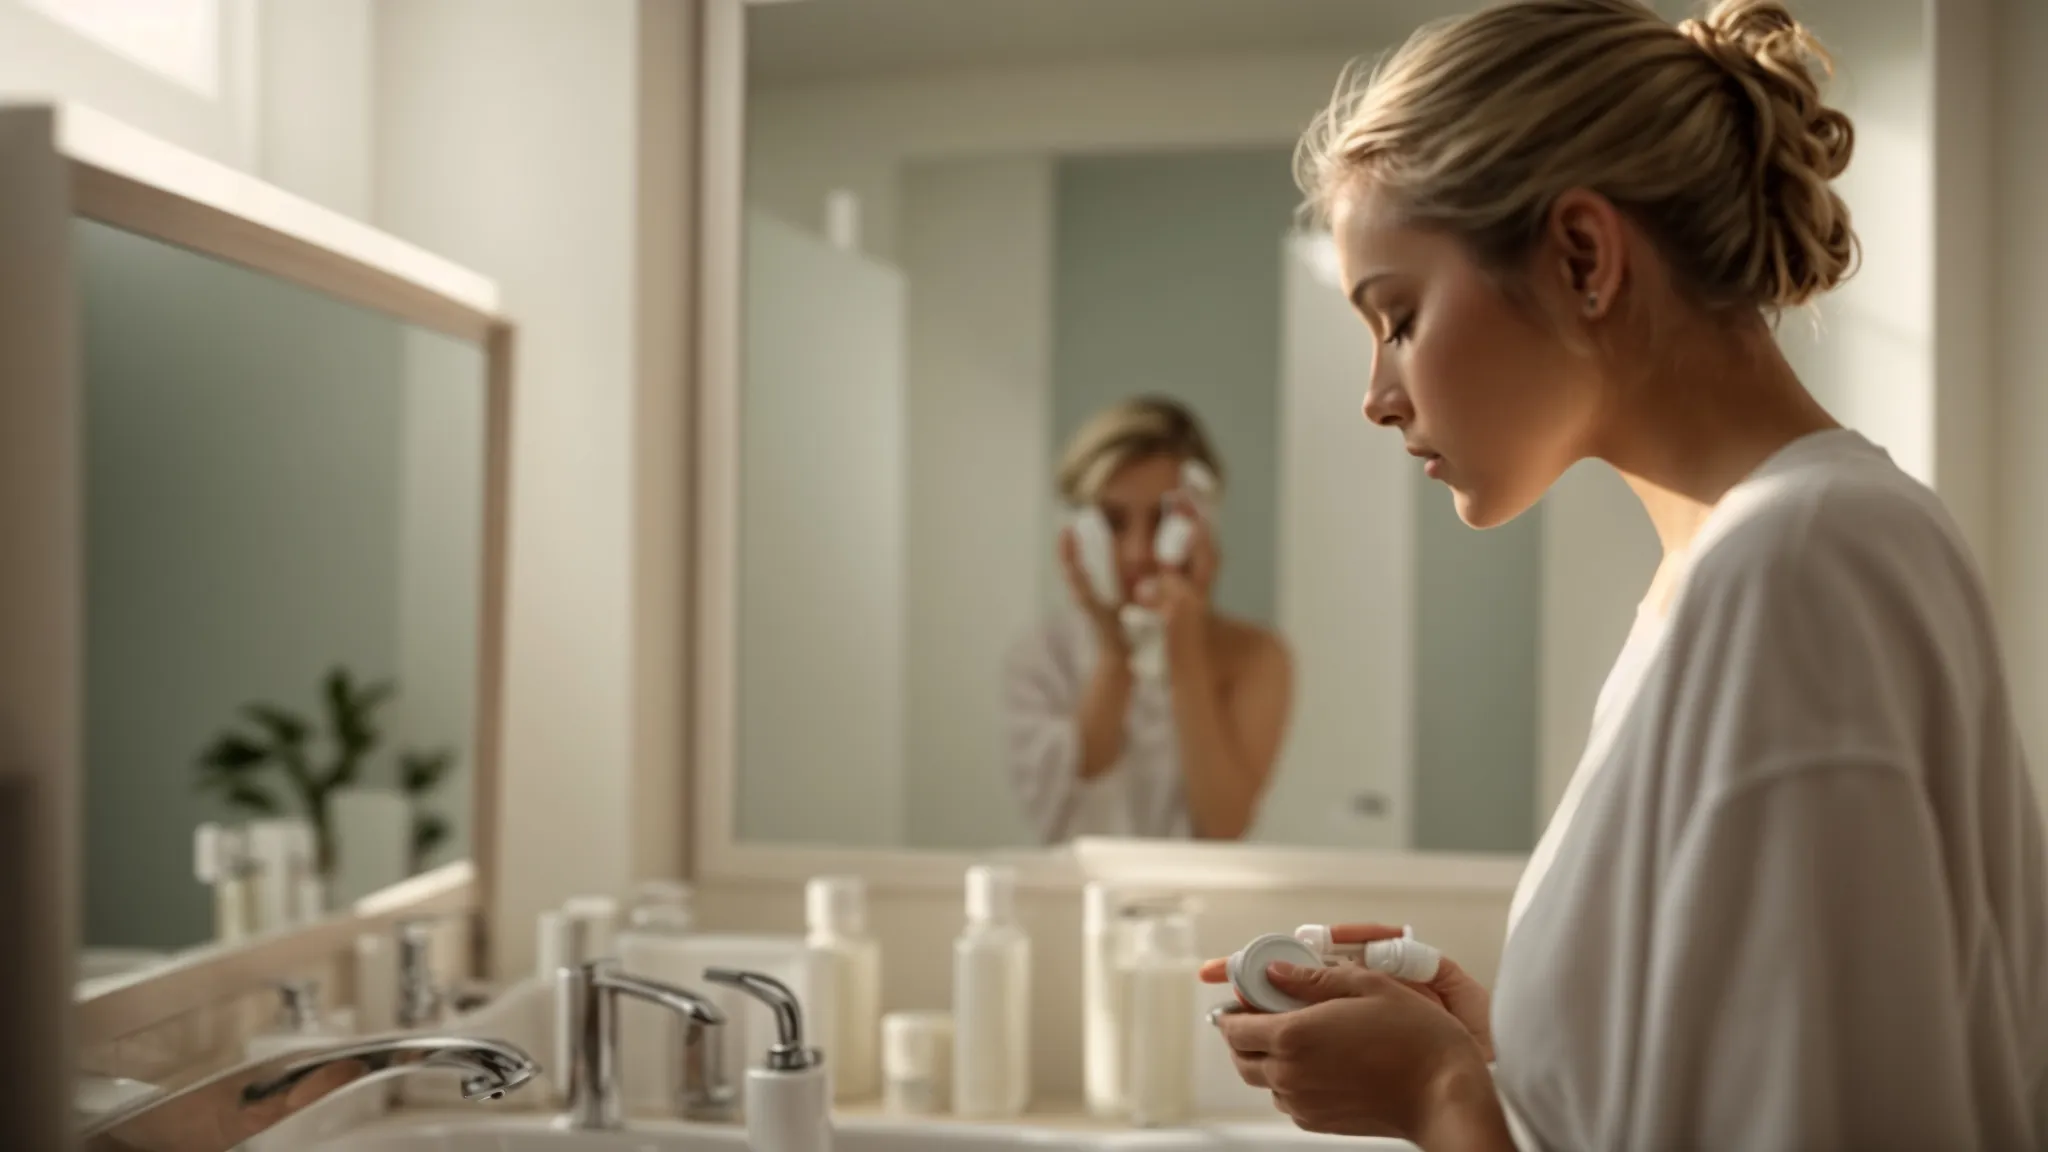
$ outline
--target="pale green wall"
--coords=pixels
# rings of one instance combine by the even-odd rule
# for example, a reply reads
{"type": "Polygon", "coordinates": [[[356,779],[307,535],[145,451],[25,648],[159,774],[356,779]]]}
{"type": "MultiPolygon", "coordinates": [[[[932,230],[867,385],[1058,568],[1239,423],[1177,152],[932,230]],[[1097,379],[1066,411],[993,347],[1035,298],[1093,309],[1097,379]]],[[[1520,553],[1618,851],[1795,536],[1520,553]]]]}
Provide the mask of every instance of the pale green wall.
{"type": "Polygon", "coordinates": [[[1188,403],[1206,423],[1229,474],[1221,528],[1226,557],[1214,598],[1221,609],[1267,623],[1274,620],[1281,244],[1300,198],[1292,179],[1288,149],[1260,149],[1063,158],[1056,174],[1052,439],[1056,451],[1089,414],[1131,394],[1165,393],[1188,403]]]}

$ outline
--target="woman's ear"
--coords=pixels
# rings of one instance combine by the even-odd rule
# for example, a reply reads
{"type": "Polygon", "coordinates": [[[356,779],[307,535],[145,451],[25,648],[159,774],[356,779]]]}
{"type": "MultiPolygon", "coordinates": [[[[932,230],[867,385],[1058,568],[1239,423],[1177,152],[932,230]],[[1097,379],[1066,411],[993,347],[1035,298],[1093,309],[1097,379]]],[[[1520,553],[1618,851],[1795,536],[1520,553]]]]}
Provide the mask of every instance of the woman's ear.
{"type": "Polygon", "coordinates": [[[1571,311],[1587,321],[1598,321],[1610,312],[1626,277],[1626,232],[1621,212],[1605,197],[1586,189],[1573,189],[1561,195],[1550,210],[1547,228],[1548,245],[1557,255],[1558,286],[1574,304],[1571,311]]]}

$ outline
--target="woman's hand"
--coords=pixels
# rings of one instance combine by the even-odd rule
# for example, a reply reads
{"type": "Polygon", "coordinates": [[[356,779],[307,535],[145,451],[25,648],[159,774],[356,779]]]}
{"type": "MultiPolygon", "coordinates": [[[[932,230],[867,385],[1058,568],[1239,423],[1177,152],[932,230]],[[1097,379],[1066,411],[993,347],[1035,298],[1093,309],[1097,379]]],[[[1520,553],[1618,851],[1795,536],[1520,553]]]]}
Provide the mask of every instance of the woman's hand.
{"type": "Polygon", "coordinates": [[[1210,596],[1219,566],[1219,555],[1205,515],[1184,491],[1169,496],[1169,511],[1187,517],[1192,526],[1186,562],[1178,567],[1163,567],[1160,573],[1139,590],[1138,602],[1159,614],[1171,657],[1198,652],[1208,642],[1206,623],[1209,613],[1210,596]]]}
{"type": "Polygon", "coordinates": [[[1059,535],[1058,554],[1071,599],[1087,616],[1105,660],[1115,658],[1120,664],[1128,661],[1128,643],[1118,616],[1119,604],[1102,604],[1097,600],[1090,580],[1081,562],[1079,542],[1074,528],[1068,525],[1059,535]]]}
{"type": "MultiPolygon", "coordinates": [[[[1448,957],[1442,957],[1434,980],[1426,984],[1407,984],[1451,1014],[1474,1039],[1489,1063],[1495,1058],[1490,1028],[1490,992],[1448,957]]],[[[1379,924],[1345,924],[1331,926],[1332,943],[1354,945],[1398,938],[1404,934],[1403,928],[1379,924]]],[[[1217,958],[1206,963],[1201,972],[1202,981],[1214,984],[1228,983],[1227,962],[1217,958]]],[[[1299,999],[1311,999],[1300,994],[1292,984],[1275,979],[1275,986],[1299,999]]]]}
{"type": "Polygon", "coordinates": [[[1277,1107],[1307,1131],[1354,1136],[1395,1136],[1431,1147],[1455,1134],[1460,1146],[1476,1148],[1511,1147],[1481,1048],[1467,1028],[1417,987],[1354,964],[1303,969],[1276,963],[1268,973],[1276,985],[1310,1006],[1278,1014],[1249,1012],[1221,1015],[1218,1024],[1244,1082],[1270,1091],[1277,1107]]]}

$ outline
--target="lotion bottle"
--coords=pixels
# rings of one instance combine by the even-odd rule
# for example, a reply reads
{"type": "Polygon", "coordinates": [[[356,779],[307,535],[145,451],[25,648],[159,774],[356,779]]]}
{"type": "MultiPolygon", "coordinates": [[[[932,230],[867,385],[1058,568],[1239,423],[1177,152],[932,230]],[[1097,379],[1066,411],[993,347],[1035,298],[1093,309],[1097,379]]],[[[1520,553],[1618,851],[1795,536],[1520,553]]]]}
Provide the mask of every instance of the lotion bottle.
{"type": "Polygon", "coordinates": [[[1194,1118],[1195,1031],[1199,962],[1195,953],[1190,920],[1185,914],[1160,914],[1141,919],[1133,925],[1133,949],[1123,969],[1124,996],[1123,1075],[1125,1102],[1130,1122],[1139,1127],[1184,1126],[1194,1118]]]}
{"type": "Polygon", "coordinates": [[[807,945],[825,968],[835,1020],[825,1032],[830,1038],[825,1067],[833,1083],[835,1101],[866,1101],[880,1095],[881,955],[879,943],[868,933],[865,883],[856,876],[824,876],[811,879],[806,888],[807,945]]]}
{"type": "Polygon", "coordinates": [[[1029,1101],[1030,941],[1015,920],[1016,871],[1010,866],[977,865],[966,872],[966,925],[954,945],[954,1072],[952,1085],[956,1113],[963,1118],[1004,1119],[1021,1115],[1029,1101]]]}

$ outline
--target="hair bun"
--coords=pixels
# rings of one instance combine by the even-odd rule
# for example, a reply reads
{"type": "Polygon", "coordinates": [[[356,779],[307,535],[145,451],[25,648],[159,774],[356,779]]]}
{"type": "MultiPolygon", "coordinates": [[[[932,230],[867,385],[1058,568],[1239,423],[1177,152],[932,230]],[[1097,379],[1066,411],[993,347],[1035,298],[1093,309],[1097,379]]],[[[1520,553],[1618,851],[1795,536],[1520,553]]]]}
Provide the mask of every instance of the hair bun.
{"type": "Polygon", "coordinates": [[[1780,0],[1720,0],[1703,20],[1683,20],[1678,29],[1726,71],[1742,91],[1752,112],[1757,169],[1751,190],[1759,212],[1758,243],[1749,263],[1752,288],[1758,300],[1771,306],[1798,306],[1849,277],[1860,256],[1846,206],[1829,185],[1849,165],[1854,145],[1853,125],[1847,116],[1823,102],[1820,81],[1832,75],[1832,59],[1780,0]]]}

